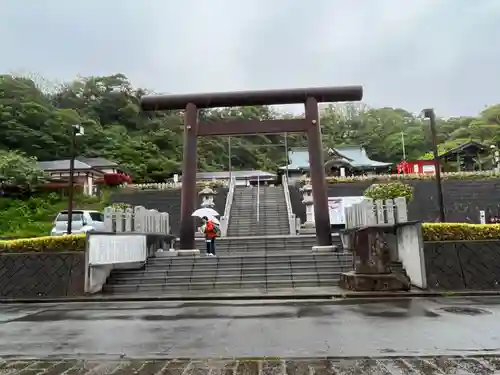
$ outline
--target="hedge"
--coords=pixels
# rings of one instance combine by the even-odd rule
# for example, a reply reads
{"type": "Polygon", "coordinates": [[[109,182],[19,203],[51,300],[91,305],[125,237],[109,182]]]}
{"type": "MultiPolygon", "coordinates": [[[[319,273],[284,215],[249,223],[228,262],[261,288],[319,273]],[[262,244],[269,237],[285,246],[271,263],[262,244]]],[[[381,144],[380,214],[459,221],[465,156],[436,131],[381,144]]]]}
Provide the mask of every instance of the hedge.
{"type": "Polygon", "coordinates": [[[411,186],[400,181],[394,181],[381,184],[373,184],[364,191],[364,196],[370,198],[374,200],[381,200],[394,199],[400,197],[406,198],[406,202],[412,201],[414,188],[411,186]]]}
{"type": "Polygon", "coordinates": [[[500,224],[478,224],[456,223],[424,223],[422,227],[424,241],[452,241],[493,240],[497,239],[500,240],[500,224]]]}
{"type": "Polygon", "coordinates": [[[85,235],[79,234],[78,235],[56,236],[51,236],[32,238],[0,241],[0,253],[13,253],[36,252],[54,252],[77,251],[84,251],[86,238],[85,235]]]}
{"type": "MultiPolygon", "coordinates": [[[[380,182],[400,181],[423,180],[435,180],[435,174],[379,174],[381,175],[360,176],[338,177],[333,176],[326,178],[328,184],[342,183],[371,182],[375,183],[380,182]]],[[[500,173],[490,171],[478,172],[446,172],[441,174],[441,178],[444,180],[483,180],[500,178],[500,173]]]]}

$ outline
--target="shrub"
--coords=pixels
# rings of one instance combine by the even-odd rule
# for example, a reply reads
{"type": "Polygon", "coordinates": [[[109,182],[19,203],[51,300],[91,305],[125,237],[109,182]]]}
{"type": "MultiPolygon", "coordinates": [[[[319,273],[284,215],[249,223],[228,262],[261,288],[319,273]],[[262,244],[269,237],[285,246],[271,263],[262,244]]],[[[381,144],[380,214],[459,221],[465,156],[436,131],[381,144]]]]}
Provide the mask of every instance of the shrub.
{"type": "Polygon", "coordinates": [[[18,239],[14,240],[0,241],[0,253],[17,253],[40,252],[54,252],[77,251],[85,251],[85,235],[77,234],[79,235],[57,236],[51,236],[34,238],[18,239]]]}
{"type": "Polygon", "coordinates": [[[407,202],[411,201],[413,197],[413,187],[400,181],[395,181],[397,182],[393,182],[382,184],[374,184],[367,188],[364,193],[364,196],[376,200],[381,200],[392,199],[400,197],[405,197],[407,202]]]}
{"type": "Polygon", "coordinates": [[[485,240],[500,239],[500,224],[478,224],[456,223],[424,223],[422,227],[423,231],[423,237],[425,241],[455,241],[478,240],[485,240]]]}
{"type": "Polygon", "coordinates": [[[104,181],[106,185],[112,186],[116,186],[120,185],[124,183],[130,183],[131,181],[130,177],[126,175],[117,173],[106,173],[104,176],[104,181]]]}
{"type": "MultiPolygon", "coordinates": [[[[341,183],[370,182],[378,183],[377,182],[401,181],[422,180],[435,180],[435,174],[380,174],[382,175],[359,176],[340,177],[332,176],[326,178],[328,184],[341,183]]],[[[479,171],[475,172],[449,172],[440,174],[443,180],[476,180],[495,179],[500,178],[500,174],[493,171],[479,171]]]]}

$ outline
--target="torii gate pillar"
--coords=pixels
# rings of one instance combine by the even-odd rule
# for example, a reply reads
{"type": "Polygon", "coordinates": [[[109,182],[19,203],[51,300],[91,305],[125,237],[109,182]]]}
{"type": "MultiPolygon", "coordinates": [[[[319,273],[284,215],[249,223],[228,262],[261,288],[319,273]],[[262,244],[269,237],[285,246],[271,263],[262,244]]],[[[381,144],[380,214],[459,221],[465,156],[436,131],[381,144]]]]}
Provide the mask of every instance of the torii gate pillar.
{"type": "Polygon", "coordinates": [[[197,136],[264,134],[307,132],[311,179],[313,190],[314,206],[317,241],[317,248],[328,248],[332,245],[324,164],[318,103],[329,102],[358,101],[362,99],[363,91],[361,86],[348,86],[346,87],[332,87],[223,93],[177,95],[145,96],[141,98],[141,106],[144,111],[165,110],[185,110],[184,121],[184,139],[181,204],[180,250],[195,250],[195,221],[191,214],[196,208],[197,136]],[[207,108],[301,103],[305,105],[305,118],[288,120],[266,120],[262,121],[246,120],[221,121],[214,123],[198,123],[198,110],[207,108]]]}

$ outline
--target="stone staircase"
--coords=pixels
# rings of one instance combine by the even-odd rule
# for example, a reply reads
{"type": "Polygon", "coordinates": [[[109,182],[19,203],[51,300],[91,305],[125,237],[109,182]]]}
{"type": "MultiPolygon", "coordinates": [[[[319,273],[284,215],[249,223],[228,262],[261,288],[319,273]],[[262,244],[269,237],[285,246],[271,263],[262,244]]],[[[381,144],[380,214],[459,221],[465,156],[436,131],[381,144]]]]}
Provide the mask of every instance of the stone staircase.
{"type": "Polygon", "coordinates": [[[234,197],[231,209],[230,220],[228,228],[228,237],[235,237],[262,236],[273,236],[286,235],[290,234],[284,191],[282,186],[263,186],[259,188],[253,187],[237,187],[234,193],[234,197]],[[259,202],[259,215],[257,215],[257,202],[259,202]],[[256,198],[259,193],[259,199],[256,198]]]}
{"type": "MultiPolygon", "coordinates": [[[[306,235],[298,236],[290,235],[283,187],[261,187],[260,192],[260,206],[259,219],[257,223],[257,188],[236,188],[231,213],[227,237],[217,239],[216,246],[217,257],[204,256],[205,246],[203,238],[196,238],[196,244],[203,254],[196,256],[159,256],[148,260],[142,269],[114,270],[103,287],[103,294],[132,294],[136,293],[163,294],[182,294],[187,292],[210,293],[223,293],[243,291],[253,291],[294,290],[302,288],[338,286],[341,273],[353,270],[353,261],[351,252],[312,253],[312,248],[316,240],[315,235],[306,235]]],[[[165,206],[164,210],[168,211],[167,205],[175,211],[174,217],[178,216],[179,199],[163,192],[144,192],[138,195],[118,197],[114,200],[159,209],[161,204],[165,206]]],[[[223,212],[223,199],[227,191],[220,196],[216,206],[219,212],[223,212]]],[[[332,243],[342,250],[340,237],[334,234],[332,238],[332,243]]],[[[394,272],[405,272],[400,263],[393,263],[394,272]]]]}
{"type": "Polygon", "coordinates": [[[340,273],[352,270],[352,256],[348,253],[314,253],[290,254],[280,253],[273,255],[252,255],[244,254],[213,257],[197,256],[159,257],[150,259],[142,270],[115,270],[111,274],[103,288],[103,293],[124,294],[143,292],[150,293],[185,293],[186,291],[221,292],[235,291],[245,289],[269,290],[281,288],[292,289],[307,287],[332,287],[338,285],[340,273]]]}

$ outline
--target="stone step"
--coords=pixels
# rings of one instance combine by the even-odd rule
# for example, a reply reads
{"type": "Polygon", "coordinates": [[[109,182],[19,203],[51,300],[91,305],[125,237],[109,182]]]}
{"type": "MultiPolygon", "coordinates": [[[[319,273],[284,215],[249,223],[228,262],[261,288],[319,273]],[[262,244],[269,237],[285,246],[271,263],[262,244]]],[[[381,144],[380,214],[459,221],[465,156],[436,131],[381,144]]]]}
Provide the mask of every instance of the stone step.
{"type": "MultiPolygon", "coordinates": [[[[256,268],[261,270],[275,268],[273,267],[278,267],[282,264],[278,262],[273,263],[253,262],[243,263],[245,264],[234,262],[235,263],[215,264],[211,265],[207,264],[196,266],[198,265],[190,265],[186,263],[183,265],[179,263],[174,263],[170,264],[166,262],[162,263],[158,262],[154,263],[148,264],[145,269],[146,272],[155,271],[166,271],[172,269],[185,270],[190,269],[194,271],[199,270],[222,270],[233,269],[256,268]]],[[[353,269],[352,261],[347,260],[343,262],[336,261],[322,262],[309,261],[295,262],[289,263],[292,270],[308,268],[313,269],[316,265],[324,267],[339,267],[353,269]]]]}
{"type": "Polygon", "coordinates": [[[344,267],[348,266],[352,267],[353,263],[352,258],[334,259],[308,259],[296,261],[277,261],[273,262],[257,261],[249,261],[241,262],[237,261],[227,262],[220,262],[214,261],[214,257],[205,257],[210,258],[211,262],[203,262],[199,260],[190,262],[182,261],[173,261],[173,262],[157,260],[152,260],[147,262],[144,267],[138,270],[125,270],[115,271],[123,274],[133,272],[165,271],[174,270],[185,270],[189,269],[193,270],[236,269],[262,269],[260,270],[275,268],[280,269],[287,268],[293,270],[307,268],[329,268],[344,267]]]}
{"type": "Polygon", "coordinates": [[[240,216],[238,219],[229,219],[229,226],[234,228],[251,230],[257,227],[265,227],[270,225],[275,226],[279,226],[284,224],[286,222],[278,220],[266,220],[261,218],[260,217],[258,221],[256,217],[252,217],[244,218],[240,216]]]}
{"type": "Polygon", "coordinates": [[[228,259],[231,256],[226,256],[226,260],[220,261],[223,257],[221,256],[213,257],[201,256],[196,259],[181,259],[185,257],[173,257],[173,260],[165,259],[169,257],[149,259],[146,264],[146,269],[153,267],[168,267],[168,265],[172,265],[171,267],[182,265],[188,265],[191,267],[201,266],[206,267],[224,267],[228,268],[235,267],[252,267],[278,266],[282,264],[289,264],[293,266],[298,266],[307,267],[315,264],[328,265],[345,264],[349,262],[352,263],[352,257],[332,258],[277,259],[269,260],[258,258],[241,260],[239,256],[228,259]]]}
{"type": "MultiPolygon", "coordinates": [[[[245,252],[249,249],[261,250],[268,249],[280,249],[284,251],[295,250],[300,250],[309,251],[316,243],[299,243],[301,242],[283,244],[281,243],[272,243],[259,242],[253,243],[250,241],[243,243],[216,243],[216,249],[237,250],[242,249],[246,249],[245,252]]],[[[206,244],[207,243],[199,241],[201,242],[195,242],[199,248],[205,248],[206,244]]],[[[179,248],[180,244],[176,244],[176,248],[179,248]]]]}
{"type": "MultiPolygon", "coordinates": [[[[229,230],[228,232],[232,237],[238,236],[235,234],[248,232],[253,234],[253,236],[258,237],[259,235],[266,234],[289,234],[289,226],[283,226],[255,226],[253,229],[255,230],[246,230],[243,228],[229,230]]],[[[244,236],[243,234],[240,236],[244,236]]]]}
{"type": "Polygon", "coordinates": [[[335,274],[329,273],[321,273],[310,272],[308,273],[284,274],[247,274],[243,275],[238,273],[212,276],[206,275],[197,275],[197,274],[181,276],[157,276],[135,277],[116,279],[112,279],[109,285],[127,285],[150,284],[163,284],[172,285],[182,283],[200,283],[204,282],[209,283],[224,282],[228,283],[233,282],[257,282],[290,281],[317,280],[319,281],[340,280],[340,273],[335,274]]]}
{"type": "Polygon", "coordinates": [[[285,220],[280,218],[275,219],[273,218],[259,217],[259,220],[255,217],[241,217],[241,216],[237,219],[230,219],[230,225],[234,226],[241,225],[247,225],[246,229],[252,229],[248,226],[256,226],[254,225],[266,226],[270,225],[275,226],[279,226],[284,224],[288,224],[288,219],[285,220]]]}
{"type": "Polygon", "coordinates": [[[230,225],[234,226],[241,225],[239,226],[247,225],[246,229],[250,229],[253,227],[247,227],[251,225],[253,226],[257,225],[264,226],[279,226],[284,224],[288,224],[288,220],[278,219],[271,219],[263,217],[259,217],[259,220],[255,217],[242,218],[241,216],[237,219],[230,219],[230,225]]]}
{"type": "Polygon", "coordinates": [[[244,228],[250,230],[256,226],[262,226],[260,227],[269,226],[281,226],[285,224],[289,225],[288,224],[288,220],[278,219],[272,219],[259,217],[259,220],[255,217],[250,217],[244,218],[240,216],[238,219],[230,219],[230,226],[244,228]]]}
{"type": "MultiPolygon", "coordinates": [[[[257,215],[254,211],[254,213],[231,213],[230,220],[233,221],[252,221],[252,222],[257,220],[257,215]]],[[[261,213],[259,216],[259,220],[265,220],[269,221],[273,220],[277,221],[281,220],[285,221],[284,218],[288,222],[287,216],[283,214],[271,215],[265,215],[261,213]]]]}
{"type": "MultiPolygon", "coordinates": [[[[300,241],[304,240],[315,241],[317,236],[314,234],[308,234],[306,235],[280,235],[260,236],[256,239],[260,239],[268,241],[300,241]]],[[[221,241],[238,241],[238,242],[246,240],[248,238],[240,237],[224,237],[219,239],[221,241]]],[[[331,237],[334,239],[340,239],[340,235],[333,233],[331,237]]],[[[252,238],[254,241],[256,238],[252,238]]]]}
{"type": "Polygon", "coordinates": [[[241,253],[236,256],[226,255],[224,260],[222,262],[223,256],[211,257],[205,256],[201,256],[195,259],[182,259],[185,257],[172,257],[172,260],[167,259],[170,257],[157,258],[153,258],[147,261],[146,268],[149,268],[159,266],[164,267],[171,264],[173,267],[177,265],[188,265],[192,266],[196,265],[218,267],[227,267],[230,265],[237,267],[243,266],[252,267],[251,265],[255,265],[255,267],[259,267],[267,265],[278,266],[281,264],[308,266],[312,264],[334,265],[338,263],[345,264],[343,263],[352,262],[352,257],[332,258],[323,258],[283,259],[270,259],[254,258],[252,259],[250,254],[241,259],[241,253]]]}
{"type": "MultiPolygon", "coordinates": [[[[284,246],[279,244],[274,244],[258,246],[251,245],[249,246],[237,246],[233,245],[227,246],[223,246],[216,243],[216,251],[219,256],[226,255],[248,255],[252,254],[257,255],[272,255],[278,253],[284,252],[297,253],[302,252],[307,253],[311,253],[313,245],[308,245],[298,244],[288,245],[284,246]]],[[[201,252],[206,249],[206,245],[204,243],[197,246],[197,247],[201,252]]]]}
{"type": "MultiPolygon", "coordinates": [[[[260,237],[255,237],[242,240],[227,239],[223,237],[216,240],[217,247],[260,247],[264,246],[275,247],[280,247],[284,248],[299,246],[305,246],[310,247],[316,245],[316,240],[314,239],[295,240],[263,239],[260,237]]],[[[195,243],[198,245],[203,245],[206,241],[203,239],[196,239],[195,243]]],[[[339,244],[341,243],[341,239],[332,239],[332,243],[339,244]]],[[[177,240],[176,244],[180,243],[177,240]]]]}
{"type": "Polygon", "coordinates": [[[189,290],[226,290],[251,289],[258,289],[298,288],[311,287],[336,286],[340,283],[338,279],[331,279],[323,281],[315,279],[309,280],[292,281],[288,280],[280,280],[265,282],[260,281],[228,282],[189,282],[170,284],[147,284],[125,285],[111,285],[105,284],[103,287],[103,293],[123,293],[160,292],[169,292],[171,293],[189,290]]]}
{"type": "MultiPolygon", "coordinates": [[[[224,272],[224,274],[253,275],[265,275],[265,268],[257,267],[250,267],[218,268],[217,267],[209,268],[199,268],[185,267],[181,268],[173,267],[172,268],[151,270],[133,270],[113,271],[109,280],[116,280],[133,278],[177,276],[204,275],[214,277],[224,272]]],[[[290,274],[292,275],[304,273],[317,272],[320,274],[335,274],[345,272],[349,265],[342,266],[340,265],[318,265],[311,267],[290,267],[278,266],[268,270],[274,274],[290,274]]]]}
{"type": "Polygon", "coordinates": [[[289,262],[307,260],[316,260],[320,261],[329,260],[352,259],[352,254],[349,252],[338,252],[318,253],[286,254],[286,252],[282,252],[280,253],[270,254],[266,255],[262,254],[254,254],[219,256],[217,258],[201,256],[188,256],[162,257],[150,258],[147,262],[164,262],[183,263],[187,262],[210,263],[215,263],[220,264],[225,263],[242,262],[242,263],[259,261],[266,262],[280,262],[287,261],[289,262]]]}

